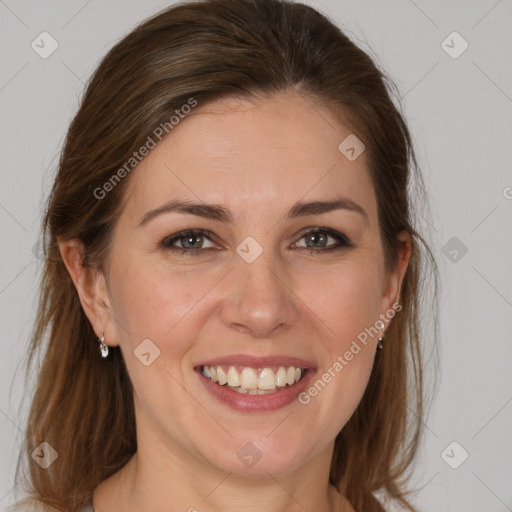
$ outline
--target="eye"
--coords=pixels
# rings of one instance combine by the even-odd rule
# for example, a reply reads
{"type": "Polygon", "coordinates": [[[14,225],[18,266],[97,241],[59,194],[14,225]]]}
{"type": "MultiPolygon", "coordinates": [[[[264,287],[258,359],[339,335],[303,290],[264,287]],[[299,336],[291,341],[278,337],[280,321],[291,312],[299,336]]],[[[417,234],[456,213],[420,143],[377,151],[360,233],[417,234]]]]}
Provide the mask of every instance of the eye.
{"type": "Polygon", "coordinates": [[[334,230],[323,228],[315,228],[317,229],[312,229],[302,234],[300,240],[305,240],[305,245],[298,245],[298,241],[294,246],[299,247],[309,250],[310,253],[319,253],[328,251],[341,249],[353,246],[347,236],[334,230]],[[329,239],[334,240],[335,243],[328,243],[329,239]]]}
{"type": "MultiPolygon", "coordinates": [[[[169,236],[163,239],[161,243],[162,248],[173,251],[180,251],[182,255],[198,255],[216,247],[212,240],[213,234],[207,230],[198,229],[196,230],[186,230],[169,236]],[[205,242],[209,243],[209,246],[204,246],[205,242]]],[[[354,247],[350,240],[344,234],[328,228],[315,228],[301,234],[300,240],[304,240],[306,245],[299,245],[299,241],[294,244],[298,248],[307,250],[312,254],[324,253],[328,251],[340,250],[345,248],[354,247]]]]}
{"type": "Polygon", "coordinates": [[[180,251],[184,254],[193,255],[198,254],[206,249],[211,249],[215,247],[207,231],[203,230],[186,230],[167,237],[160,244],[166,249],[180,251]],[[207,240],[211,246],[204,247],[203,245],[207,240]]]}

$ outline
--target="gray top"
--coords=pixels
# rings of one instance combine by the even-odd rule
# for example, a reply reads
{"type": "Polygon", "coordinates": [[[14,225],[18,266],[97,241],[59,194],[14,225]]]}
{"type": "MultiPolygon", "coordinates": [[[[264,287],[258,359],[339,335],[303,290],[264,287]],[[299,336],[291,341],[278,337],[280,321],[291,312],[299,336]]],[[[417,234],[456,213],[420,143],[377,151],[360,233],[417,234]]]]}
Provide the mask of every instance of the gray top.
{"type": "MultiPolygon", "coordinates": [[[[44,512],[43,505],[35,503],[28,505],[29,504],[15,506],[17,505],[12,506],[7,509],[7,512],[44,512]]],[[[82,512],[94,512],[93,508],[91,503],[84,508],[83,507],[82,512]]]]}

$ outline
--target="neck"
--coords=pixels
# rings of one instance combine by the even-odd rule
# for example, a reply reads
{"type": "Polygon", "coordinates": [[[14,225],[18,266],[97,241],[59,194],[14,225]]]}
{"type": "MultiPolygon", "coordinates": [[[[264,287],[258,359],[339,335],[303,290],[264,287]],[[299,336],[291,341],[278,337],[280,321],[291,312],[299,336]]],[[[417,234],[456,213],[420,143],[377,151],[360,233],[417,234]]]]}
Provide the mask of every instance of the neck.
{"type": "Polygon", "coordinates": [[[221,471],[217,468],[207,467],[189,459],[185,464],[174,456],[168,456],[166,465],[156,464],[153,456],[145,453],[139,445],[139,450],[121,470],[98,486],[93,495],[95,510],[102,512],[137,512],[149,510],[153,512],[167,512],[171,509],[192,512],[232,512],[249,509],[273,512],[304,512],[304,510],[314,510],[320,512],[348,512],[353,510],[347,502],[328,481],[329,464],[325,465],[326,454],[322,454],[303,467],[285,476],[274,476],[268,473],[266,477],[250,477],[221,471]],[[321,471],[322,466],[328,470],[321,471]]]}

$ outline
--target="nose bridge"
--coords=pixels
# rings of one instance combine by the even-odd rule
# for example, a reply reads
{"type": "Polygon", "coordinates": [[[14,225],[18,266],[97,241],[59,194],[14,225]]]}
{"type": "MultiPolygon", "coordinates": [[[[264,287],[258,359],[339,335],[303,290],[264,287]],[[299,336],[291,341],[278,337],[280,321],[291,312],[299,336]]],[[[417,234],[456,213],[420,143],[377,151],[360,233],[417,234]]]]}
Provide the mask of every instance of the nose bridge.
{"type": "Polygon", "coordinates": [[[278,326],[289,325],[296,321],[298,313],[294,295],[287,284],[284,270],[271,250],[262,248],[254,259],[256,248],[251,240],[238,246],[233,272],[231,273],[229,291],[225,299],[223,307],[223,319],[225,323],[234,328],[247,331],[256,336],[269,336],[278,326]],[[246,256],[251,253],[251,257],[246,256]]]}

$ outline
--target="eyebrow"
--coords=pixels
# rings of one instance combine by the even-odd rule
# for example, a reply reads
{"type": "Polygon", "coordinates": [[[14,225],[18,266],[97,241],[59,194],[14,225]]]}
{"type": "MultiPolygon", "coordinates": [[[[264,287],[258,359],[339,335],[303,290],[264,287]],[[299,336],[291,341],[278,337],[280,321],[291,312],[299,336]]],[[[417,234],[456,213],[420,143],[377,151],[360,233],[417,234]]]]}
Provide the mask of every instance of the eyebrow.
{"type": "MultiPolygon", "coordinates": [[[[225,223],[233,223],[233,216],[227,208],[217,204],[196,203],[189,201],[177,200],[173,200],[145,213],[142,217],[137,227],[142,227],[158,216],[167,213],[174,212],[193,215],[200,217],[225,223]]],[[[342,197],[327,201],[296,202],[285,216],[289,219],[312,215],[319,215],[338,210],[347,210],[360,214],[363,218],[366,224],[369,224],[369,218],[367,213],[360,205],[347,198],[342,197]]]]}

